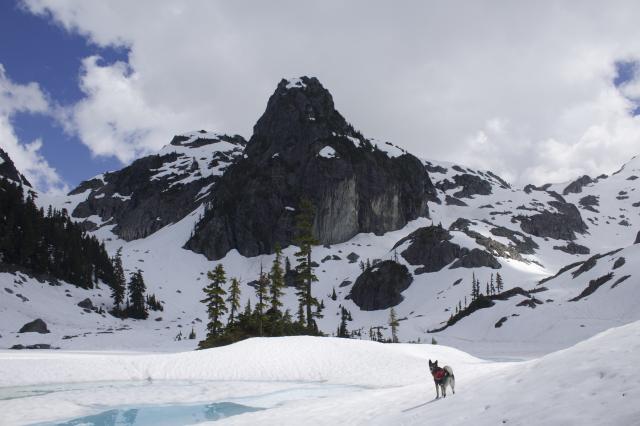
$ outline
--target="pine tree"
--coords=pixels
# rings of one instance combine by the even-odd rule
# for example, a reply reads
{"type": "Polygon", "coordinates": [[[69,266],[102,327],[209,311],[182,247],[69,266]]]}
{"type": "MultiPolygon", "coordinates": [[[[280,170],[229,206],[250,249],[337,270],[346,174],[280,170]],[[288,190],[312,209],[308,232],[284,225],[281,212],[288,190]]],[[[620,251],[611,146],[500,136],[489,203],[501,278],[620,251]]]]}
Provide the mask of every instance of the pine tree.
{"type": "Polygon", "coordinates": [[[128,316],[137,319],[146,319],[148,316],[148,312],[146,308],[145,297],[146,285],[145,285],[141,270],[138,269],[133,275],[132,273],[129,283],[129,293],[128,316]]]}
{"type": "Polygon", "coordinates": [[[201,302],[206,304],[209,321],[207,325],[207,340],[213,340],[221,334],[223,325],[221,321],[223,314],[227,312],[227,308],[224,297],[226,293],[224,286],[226,282],[226,275],[222,264],[218,264],[214,270],[207,273],[207,276],[210,282],[203,290],[205,293],[205,297],[201,302]]]}
{"type": "Polygon", "coordinates": [[[333,301],[336,301],[337,299],[337,295],[335,289],[335,287],[333,287],[333,289],[332,293],[330,297],[333,301]]]}
{"type": "Polygon", "coordinates": [[[343,338],[347,338],[349,337],[349,333],[347,327],[347,315],[346,310],[343,306],[341,309],[341,320],[339,326],[337,330],[337,337],[343,338]]]}
{"type": "Polygon", "coordinates": [[[270,280],[269,292],[271,309],[274,314],[279,312],[279,308],[283,306],[281,298],[284,294],[283,290],[285,286],[284,277],[281,260],[282,252],[278,243],[275,248],[275,256],[269,276],[270,280]]]}
{"type": "Polygon", "coordinates": [[[501,273],[497,273],[496,276],[496,283],[497,291],[500,293],[504,291],[504,283],[501,275],[499,274],[501,273]]]}
{"type": "Polygon", "coordinates": [[[255,290],[256,292],[257,302],[255,306],[255,309],[258,321],[259,332],[259,336],[263,337],[264,333],[264,329],[265,315],[267,305],[266,304],[269,281],[268,276],[262,271],[262,267],[261,265],[260,275],[258,279],[257,284],[255,290]]]}
{"type": "Polygon", "coordinates": [[[240,295],[241,293],[239,280],[236,278],[232,278],[231,281],[229,291],[229,295],[226,300],[229,304],[229,313],[228,324],[233,324],[235,321],[238,312],[240,308],[240,295]]]}
{"type": "Polygon", "coordinates": [[[318,300],[312,296],[312,283],[319,281],[314,273],[314,269],[311,258],[312,252],[312,245],[319,243],[313,236],[312,232],[313,218],[313,206],[308,200],[304,199],[300,202],[299,213],[296,218],[297,237],[295,242],[299,249],[295,254],[297,262],[296,268],[297,276],[297,285],[298,289],[297,294],[300,304],[304,306],[306,317],[306,327],[309,332],[317,331],[316,328],[314,318],[319,317],[320,313],[317,309],[313,310],[319,306],[318,300]]]}
{"type": "Polygon", "coordinates": [[[114,278],[111,287],[111,294],[114,301],[115,309],[114,309],[116,313],[120,313],[121,305],[124,300],[126,285],[126,281],[123,268],[121,255],[122,251],[122,246],[117,250],[116,254],[112,260],[114,278]]]}
{"type": "Polygon", "coordinates": [[[196,334],[193,327],[192,328],[192,329],[188,337],[191,340],[195,340],[196,338],[196,334]]]}
{"type": "Polygon", "coordinates": [[[486,295],[490,295],[490,287],[488,281],[486,284],[486,295]]]}
{"type": "Polygon", "coordinates": [[[394,308],[391,308],[390,312],[388,325],[391,327],[391,332],[392,336],[391,341],[394,343],[398,343],[398,339],[397,332],[399,325],[394,308]]]}

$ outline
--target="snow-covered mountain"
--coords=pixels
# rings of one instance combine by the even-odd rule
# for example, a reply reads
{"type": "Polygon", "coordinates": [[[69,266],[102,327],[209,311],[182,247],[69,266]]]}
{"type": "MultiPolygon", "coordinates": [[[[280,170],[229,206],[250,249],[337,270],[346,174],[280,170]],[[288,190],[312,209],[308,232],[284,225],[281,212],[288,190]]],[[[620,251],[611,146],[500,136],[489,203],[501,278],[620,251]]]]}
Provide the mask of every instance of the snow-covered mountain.
{"type": "MultiPolygon", "coordinates": [[[[315,207],[314,231],[321,244],[314,248],[313,259],[318,265],[314,293],[324,300],[325,312],[317,324],[329,335],[337,328],[342,307],[352,313],[348,328],[367,340],[370,327],[386,326],[391,306],[399,316],[401,341],[439,341],[477,354],[530,355],[566,347],[611,327],[640,320],[639,246],[634,244],[640,225],[640,196],[636,196],[640,159],[633,159],[613,176],[582,177],[570,183],[515,188],[491,172],[414,156],[396,145],[364,137],[339,114],[328,91],[313,77],[281,81],[248,142],[241,137],[198,131],[177,136],[157,154],[139,159],[123,169],[91,178],[62,198],[38,194],[37,204],[65,209],[90,232],[103,241],[111,255],[121,246],[126,271],[143,270],[148,289],[164,302],[164,309],[145,321],[122,320],[76,305],[88,297],[95,307],[112,305],[107,287],[82,290],[69,285],[53,286],[36,280],[25,271],[0,272],[0,347],[45,343],[57,347],[79,349],[115,348],[169,350],[194,348],[195,340],[173,340],[194,328],[199,340],[205,333],[205,310],[200,302],[207,272],[218,262],[242,282],[242,304],[254,295],[250,284],[272,260],[275,244],[282,244],[284,255],[293,259],[294,217],[301,198],[309,198],[315,207]],[[500,273],[505,289],[472,306],[470,297],[472,276],[481,281],[481,290],[500,273]],[[50,334],[17,333],[23,324],[39,317],[47,322],[50,334]],[[360,263],[373,265],[363,272],[360,263]]],[[[297,305],[293,288],[287,288],[284,303],[294,311],[297,305]]]]}

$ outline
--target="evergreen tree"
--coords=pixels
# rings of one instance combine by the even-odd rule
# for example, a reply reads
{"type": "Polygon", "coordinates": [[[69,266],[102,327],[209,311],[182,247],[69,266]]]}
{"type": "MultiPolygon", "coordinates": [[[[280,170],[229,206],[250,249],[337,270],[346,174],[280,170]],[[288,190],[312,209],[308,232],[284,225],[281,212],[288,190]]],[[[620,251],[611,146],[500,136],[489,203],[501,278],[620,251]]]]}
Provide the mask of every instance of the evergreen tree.
{"type": "Polygon", "coordinates": [[[335,289],[335,287],[333,287],[333,289],[332,293],[330,297],[333,301],[336,301],[337,299],[337,295],[335,289]]]}
{"type": "Polygon", "coordinates": [[[256,288],[256,292],[257,302],[255,307],[259,329],[259,336],[264,336],[264,327],[267,295],[269,280],[266,274],[262,272],[262,266],[261,268],[260,275],[257,282],[256,288]]]}
{"type": "Polygon", "coordinates": [[[504,291],[504,284],[502,276],[501,277],[500,273],[497,273],[496,276],[496,285],[498,293],[500,293],[504,291]]]}
{"type": "Polygon", "coordinates": [[[341,309],[341,319],[340,323],[338,327],[336,336],[342,338],[346,338],[350,337],[349,334],[347,327],[347,317],[346,310],[343,306],[341,309]]]}
{"type": "Polygon", "coordinates": [[[145,285],[141,270],[138,269],[137,272],[133,273],[130,278],[128,291],[129,290],[128,316],[137,319],[144,319],[148,318],[148,312],[146,308],[145,297],[146,285],[145,285]]]}
{"type": "Polygon", "coordinates": [[[297,294],[300,304],[304,306],[308,331],[312,332],[317,330],[314,319],[322,314],[317,310],[319,304],[318,300],[312,294],[312,284],[318,280],[314,272],[314,268],[311,257],[312,253],[312,246],[319,242],[313,237],[312,230],[314,213],[312,204],[308,200],[304,199],[300,202],[299,213],[296,218],[297,237],[295,242],[299,249],[295,254],[297,262],[296,268],[297,276],[297,285],[298,289],[297,294]]]}
{"type": "Polygon", "coordinates": [[[398,343],[398,339],[397,332],[399,325],[394,308],[391,308],[390,312],[388,325],[390,326],[391,330],[392,337],[391,340],[393,343],[398,343]]]}
{"type": "Polygon", "coordinates": [[[117,250],[116,254],[112,260],[113,266],[113,281],[111,287],[111,294],[114,301],[115,309],[116,314],[120,312],[121,306],[124,300],[126,285],[126,281],[123,268],[121,255],[122,247],[117,250]]]}
{"type": "Polygon", "coordinates": [[[241,293],[239,280],[236,278],[232,278],[231,281],[229,291],[229,295],[226,300],[229,304],[229,316],[228,323],[231,324],[235,323],[236,316],[240,308],[240,295],[241,293]]]}
{"type": "Polygon", "coordinates": [[[226,282],[226,275],[222,264],[218,264],[214,270],[207,273],[207,276],[210,282],[203,290],[205,293],[205,298],[201,302],[206,304],[209,321],[207,325],[207,340],[213,340],[221,334],[223,325],[221,321],[223,314],[227,312],[227,308],[224,297],[226,293],[224,286],[226,282]]]}
{"type": "Polygon", "coordinates": [[[271,309],[276,314],[282,306],[281,298],[284,294],[283,290],[285,286],[284,277],[281,261],[282,253],[279,245],[276,245],[275,250],[275,256],[269,276],[270,280],[269,292],[271,309]]]}

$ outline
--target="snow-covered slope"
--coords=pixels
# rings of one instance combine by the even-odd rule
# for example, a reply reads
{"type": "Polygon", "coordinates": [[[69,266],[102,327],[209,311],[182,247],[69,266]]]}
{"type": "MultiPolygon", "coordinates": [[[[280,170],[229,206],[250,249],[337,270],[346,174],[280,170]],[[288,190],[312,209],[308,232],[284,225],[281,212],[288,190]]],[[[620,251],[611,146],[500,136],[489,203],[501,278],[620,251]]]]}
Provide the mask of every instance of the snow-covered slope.
{"type": "Polygon", "coordinates": [[[635,402],[640,395],[640,379],[635,370],[635,357],[640,349],[640,323],[636,322],[603,333],[568,349],[526,362],[486,362],[452,348],[438,345],[385,344],[341,339],[302,337],[252,339],[226,347],[196,352],[158,355],[49,352],[32,353],[0,352],[0,386],[30,386],[4,389],[0,407],[5,425],[69,419],[101,412],[114,408],[135,408],[151,404],[162,406],[228,402],[239,403],[264,410],[245,413],[224,419],[223,424],[445,424],[449,425],[542,424],[548,425],[585,424],[629,425],[638,421],[640,410],[635,402]],[[453,367],[456,380],[456,394],[435,401],[435,390],[427,369],[428,358],[453,367]]]}
{"type": "MultiPolygon", "coordinates": [[[[340,243],[314,247],[313,260],[319,264],[314,292],[326,305],[319,327],[329,335],[337,328],[343,306],[352,313],[348,328],[366,340],[371,327],[387,325],[389,309],[365,310],[351,292],[362,273],[361,263],[391,260],[407,267],[413,278],[409,286],[402,290],[394,307],[400,320],[400,341],[442,341],[476,354],[496,356],[529,356],[567,347],[607,328],[639,319],[640,301],[637,246],[632,244],[639,228],[640,199],[635,196],[640,174],[640,160],[635,158],[613,176],[554,185],[513,187],[491,172],[433,160],[420,160],[428,175],[430,189],[425,215],[381,235],[362,233],[340,243]],[[519,287],[542,303],[528,302],[529,296],[519,294],[478,311],[438,333],[456,309],[470,295],[472,275],[481,280],[481,287],[499,272],[507,290],[519,287]],[[617,249],[624,251],[601,258],[593,269],[573,279],[572,269],[541,285],[537,283],[568,265],[617,249]],[[618,257],[624,257],[627,263],[614,271],[614,278],[590,296],[570,303],[591,281],[607,274],[618,257]],[[431,241],[429,236],[440,224],[447,241],[431,241]],[[610,286],[625,274],[631,277],[614,288],[610,286]],[[330,297],[335,288],[336,301],[330,297]]],[[[177,136],[158,155],[146,157],[119,171],[97,176],[63,197],[37,196],[37,204],[67,209],[102,241],[112,255],[121,247],[126,273],[142,269],[149,291],[165,303],[163,312],[152,312],[149,321],[121,320],[81,309],[76,304],[89,296],[94,305],[110,308],[109,291],[104,287],[86,291],[64,284],[56,288],[37,281],[23,273],[0,272],[0,347],[42,343],[65,349],[118,349],[173,350],[193,348],[204,335],[206,318],[201,300],[207,272],[218,263],[184,248],[191,238],[219,181],[227,169],[246,156],[246,142],[240,137],[200,131],[177,136]],[[25,321],[41,318],[49,325],[50,334],[17,333],[25,321]],[[175,341],[176,336],[186,336],[193,327],[198,339],[175,341]]],[[[255,297],[250,282],[256,279],[261,267],[269,268],[274,255],[266,254],[246,258],[233,249],[218,261],[224,265],[228,275],[242,280],[242,304],[255,297]]],[[[368,145],[376,154],[398,159],[407,153],[400,146],[363,137],[346,123],[350,135],[330,134],[337,150],[346,145],[355,152],[368,145]]],[[[286,289],[285,305],[294,311],[297,305],[293,288],[286,289]]],[[[340,155],[316,158],[323,148],[320,143],[310,161],[340,161],[340,155]]],[[[271,153],[269,145],[264,152],[267,166],[285,153],[271,153]]],[[[305,111],[301,116],[306,121],[323,121],[305,111]]],[[[293,260],[294,247],[284,247],[284,255],[293,260]]],[[[292,83],[290,90],[304,90],[306,86],[292,83]]],[[[365,288],[364,293],[370,297],[375,289],[365,288]]],[[[295,207],[283,205],[284,210],[295,211],[295,207]]]]}

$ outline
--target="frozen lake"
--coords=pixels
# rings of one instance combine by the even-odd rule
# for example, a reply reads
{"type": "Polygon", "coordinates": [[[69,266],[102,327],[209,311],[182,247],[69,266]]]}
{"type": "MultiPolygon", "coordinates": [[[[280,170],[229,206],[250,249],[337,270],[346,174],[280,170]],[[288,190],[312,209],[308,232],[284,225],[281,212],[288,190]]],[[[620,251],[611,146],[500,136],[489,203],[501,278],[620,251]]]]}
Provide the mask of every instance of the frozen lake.
{"type": "Polygon", "coordinates": [[[23,407],[31,412],[25,413],[24,424],[43,426],[59,425],[64,426],[80,425],[109,426],[160,426],[187,425],[217,420],[250,412],[268,409],[297,401],[339,396],[361,391],[364,387],[358,386],[329,384],[321,382],[214,381],[135,381],[78,383],[0,388],[0,401],[11,401],[16,408],[23,407]]]}

